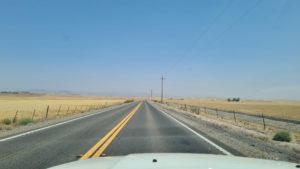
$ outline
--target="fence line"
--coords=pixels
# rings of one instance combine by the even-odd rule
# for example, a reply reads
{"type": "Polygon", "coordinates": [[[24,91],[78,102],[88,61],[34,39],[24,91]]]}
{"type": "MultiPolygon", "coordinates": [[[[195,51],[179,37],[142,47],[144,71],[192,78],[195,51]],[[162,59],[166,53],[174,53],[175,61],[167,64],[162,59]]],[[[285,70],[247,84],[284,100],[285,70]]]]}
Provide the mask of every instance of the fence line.
{"type": "Polygon", "coordinates": [[[198,115],[203,112],[203,115],[209,115],[218,119],[225,120],[229,120],[234,122],[235,124],[240,125],[251,127],[258,127],[262,129],[263,130],[278,128],[286,130],[292,130],[298,132],[300,132],[300,123],[283,119],[277,119],[266,116],[262,113],[260,114],[262,115],[253,115],[235,111],[235,110],[230,111],[226,110],[222,110],[217,108],[211,108],[198,106],[183,104],[164,102],[168,105],[172,106],[172,105],[180,109],[191,112],[192,113],[198,115]]]}
{"type": "MultiPolygon", "coordinates": [[[[44,109],[38,108],[34,108],[32,111],[28,110],[16,110],[15,114],[8,115],[1,117],[0,122],[0,124],[2,119],[10,119],[12,123],[14,123],[18,122],[18,120],[27,118],[33,120],[39,120],[52,118],[56,118],[70,114],[74,114],[87,112],[105,108],[110,106],[117,105],[121,104],[121,101],[120,103],[116,103],[101,105],[103,104],[79,105],[59,105],[59,107],[55,106],[47,105],[44,109]]],[[[11,113],[6,113],[9,114],[11,113]]]]}

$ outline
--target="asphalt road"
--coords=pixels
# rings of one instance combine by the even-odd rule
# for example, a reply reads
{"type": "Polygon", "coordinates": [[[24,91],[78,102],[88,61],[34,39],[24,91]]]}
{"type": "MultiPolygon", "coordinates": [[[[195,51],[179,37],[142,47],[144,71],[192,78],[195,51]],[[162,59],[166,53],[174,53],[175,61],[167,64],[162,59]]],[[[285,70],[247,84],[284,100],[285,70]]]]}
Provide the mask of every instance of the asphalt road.
{"type": "MultiPolygon", "coordinates": [[[[104,137],[131,112],[140,103],[133,103],[118,108],[57,126],[8,140],[0,141],[0,168],[11,169],[42,169],[76,160],[89,151],[100,139],[104,137]]],[[[223,154],[220,150],[197,135],[176,121],[155,108],[147,102],[141,102],[139,108],[123,127],[117,135],[103,152],[107,156],[113,156],[137,153],[164,152],[196,153],[223,154]]]]}

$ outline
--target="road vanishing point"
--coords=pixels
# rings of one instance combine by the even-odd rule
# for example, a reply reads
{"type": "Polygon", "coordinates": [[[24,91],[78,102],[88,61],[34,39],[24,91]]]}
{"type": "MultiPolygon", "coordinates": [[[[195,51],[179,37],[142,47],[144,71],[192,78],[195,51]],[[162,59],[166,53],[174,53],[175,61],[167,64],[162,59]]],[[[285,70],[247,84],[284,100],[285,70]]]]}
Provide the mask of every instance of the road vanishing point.
{"type": "Polygon", "coordinates": [[[202,135],[187,124],[182,123],[179,119],[174,118],[171,114],[166,113],[153,103],[148,101],[140,101],[115,107],[112,109],[101,111],[75,119],[48,126],[27,132],[5,138],[0,139],[0,168],[21,169],[43,169],[77,160],[84,160],[90,158],[98,158],[104,156],[118,156],[136,153],[190,153],[213,154],[222,154],[231,155],[231,153],[202,135]]]}

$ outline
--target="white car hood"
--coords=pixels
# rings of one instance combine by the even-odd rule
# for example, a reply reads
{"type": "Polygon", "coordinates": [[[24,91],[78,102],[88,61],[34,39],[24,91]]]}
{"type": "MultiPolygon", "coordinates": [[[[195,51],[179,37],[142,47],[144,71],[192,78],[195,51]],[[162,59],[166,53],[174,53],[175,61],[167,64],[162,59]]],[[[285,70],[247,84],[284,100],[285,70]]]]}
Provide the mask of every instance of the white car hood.
{"type": "Polygon", "coordinates": [[[96,158],[73,162],[50,168],[52,169],[297,169],[296,164],[287,162],[267,160],[240,157],[221,155],[195,154],[164,153],[152,153],[148,154],[134,154],[125,156],[105,157],[96,158]]]}

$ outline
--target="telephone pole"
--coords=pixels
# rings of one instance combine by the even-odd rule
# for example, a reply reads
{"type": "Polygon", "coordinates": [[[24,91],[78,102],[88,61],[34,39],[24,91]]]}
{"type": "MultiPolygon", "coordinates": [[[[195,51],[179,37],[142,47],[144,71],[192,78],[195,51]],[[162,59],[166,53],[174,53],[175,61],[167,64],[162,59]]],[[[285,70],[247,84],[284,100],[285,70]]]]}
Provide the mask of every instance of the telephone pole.
{"type": "Polygon", "coordinates": [[[163,103],[163,82],[165,79],[162,75],[161,80],[161,103],[163,103]]]}

